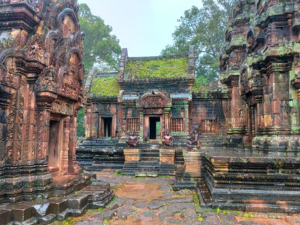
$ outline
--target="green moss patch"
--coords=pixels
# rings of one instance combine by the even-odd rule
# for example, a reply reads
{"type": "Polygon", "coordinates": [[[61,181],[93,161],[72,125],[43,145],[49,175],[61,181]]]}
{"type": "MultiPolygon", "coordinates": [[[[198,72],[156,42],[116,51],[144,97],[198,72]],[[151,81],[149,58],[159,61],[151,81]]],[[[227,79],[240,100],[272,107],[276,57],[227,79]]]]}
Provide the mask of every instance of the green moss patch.
{"type": "Polygon", "coordinates": [[[157,58],[149,60],[128,60],[126,66],[126,73],[129,78],[137,78],[141,79],[156,78],[177,78],[186,77],[188,74],[188,60],[186,57],[180,58],[170,58],[160,57],[162,58],[157,58]]]}
{"type": "Polygon", "coordinates": [[[200,82],[203,80],[195,79],[195,82],[194,82],[192,90],[197,93],[198,92],[204,91],[208,91],[208,88],[205,87],[203,83],[204,82],[200,82]]]}
{"type": "Polygon", "coordinates": [[[93,83],[91,90],[92,95],[93,94],[105,96],[115,96],[119,94],[119,91],[120,87],[117,80],[117,76],[112,76],[108,77],[94,78],[93,83]]]}

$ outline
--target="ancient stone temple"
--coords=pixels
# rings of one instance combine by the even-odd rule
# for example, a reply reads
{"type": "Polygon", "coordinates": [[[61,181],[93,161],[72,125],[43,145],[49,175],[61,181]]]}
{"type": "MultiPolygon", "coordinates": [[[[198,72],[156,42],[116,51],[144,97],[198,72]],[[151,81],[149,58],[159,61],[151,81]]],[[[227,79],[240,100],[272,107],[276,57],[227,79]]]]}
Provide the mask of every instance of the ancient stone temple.
{"type": "MultiPolygon", "coordinates": [[[[226,93],[218,90],[218,84],[214,92],[193,92],[193,87],[195,80],[195,72],[194,47],[191,45],[186,55],[180,56],[152,57],[129,57],[127,49],[123,49],[118,72],[98,74],[97,69],[93,69],[88,76],[86,83],[86,89],[89,94],[86,106],[85,138],[77,150],[78,159],[85,168],[92,171],[104,168],[123,169],[124,161],[124,150],[130,131],[134,130],[139,139],[139,144],[142,148],[141,161],[158,161],[160,152],[157,147],[162,145],[161,140],[168,128],[174,138],[174,145],[177,149],[177,162],[182,161],[182,151],[179,147],[184,146],[189,135],[189,131],[195,126],[204,134],[221,137],[226,134],[227,127],[223,108],[228,105],[228,98],[226,93]]],[[[152,168],[159,170],[157,164],[153,162],[152,168]]]]}
{"type": "Polygon", "coordinates": [[[196,188],[202,206],[208,206],[216,208],[255,211],[300,212],[299,185],[299,136],[300,117],[299,98],[299,48],[299,25],[300,5],[298,1],[260,0],[235,1],[226,32],[226,44],[220,51],[220,83],[214,83],[197,89],[194,70],[194,50],[192,45],[185,56],[130,58],[126,49],[123,50],[119,71],[114,73],[99,74],[96,69],[92,70],[87,79],[86,87],[88,94],[86,109],[86,133],[85,138],[77,149],[78,161],[88,170],[100,170],[104,168],[120,169],[123,174],[154,176],[162,174],[176,175],[176,182],[173,189],[196,188]],[[166,146],[161,140],[169,129],[174,142],[171,146],[166,146]],[[138,137],[138,145],[126,145],[133,137],[138,137]],[[199,137],[199,143],[194,141],[195,136],[199,137]]]}
{"type": "MultiPolygon", "coordinates": [[[[11,203],[31,200],[30,204],[6,204],[4,208],[0,205],[1,209],[0,216],[2,225],[15,221],[26,224],[35,224],[34,221],[43,220],[50,222],[56,219],[62,220],[69,216],[79,215],[95,202],[104,204],[103,198],[99,196],[99,190],[93,186],[79,197],[59,198],[80,190],[90,184],[95,175],[80,175],[82,170],[76,160],[76,141],[77,113],[83,107],[84,89],[84,66],[82,62],[82,42],[85,36],[80,31],[78,16],[77,0],[57,0],[20,1],[6,0],[0,2],[0,172],[0,203],[11,203]],[[44,204],[48,206],[42,210],[38,209],[44,204]],[[56,200],[46,200],[56,195],[56,200]],[[23,216],[26,210],[30,213],[23,216]],[[31,201],[38,198],[39,202],[31,201]],[[15,215],[15,210],[21,213],[15,215]]],[[[113,197],[108,185],[99,187],[107,198],[106,203],[113,197]]]]}

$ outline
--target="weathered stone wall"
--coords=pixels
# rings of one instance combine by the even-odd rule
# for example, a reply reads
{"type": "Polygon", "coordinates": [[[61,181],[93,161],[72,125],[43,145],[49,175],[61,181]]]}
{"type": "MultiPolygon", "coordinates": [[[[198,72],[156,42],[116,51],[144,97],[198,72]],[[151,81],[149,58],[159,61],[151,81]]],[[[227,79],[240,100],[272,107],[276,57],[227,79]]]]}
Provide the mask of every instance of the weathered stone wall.
{"type": "Polygon", "coordinates": [[[190,119],[192,120],[192,124],[196,126],[200,124],[200,131],[203,135],[211,133],[212,134],[222,135],[226,136],[227,134],[230,122],[229,123],[230,117],[230,108],[229,106],[230,102],[226,94],[219,91],[214,92],[209,92],[195,93],[193,96],[193,100],[191,106],[190,119]]]}
{"type": "Polygon", "coordinates": [[[226,38],[227,44],[223,48],[220,55],[220,78],[221,82],[227,85],[229,94],[231,98],[231,117],[232,121],[229,133],[235,136],[243,137],[243,143],[263,151],[298,152],[299,133],[298,74],[299,42],[299,27],[298,23],[299,5],[298,1],[259,1],[249,0],[247,1],[239,1],[234,5],[232,17],[230,18],[226,34],[226,38]]]}
{"type": "Polygon", "coordinates": [[[28,200],[36,198],[38,192],[41,197],[50,197],[52,178],[49,171],[56,175],[78,174],[80,169],[76,161],[76,136],[77,112],[82,107],[84,84],[84,66],[82,62],[82,41],[84,37],[80,30],[78,18],[77,0],[13,1],[0,2],[0,129],[0,170],[1,190],[7,190],[10,194],[2,197],[1,201],[9,201],[28,200]],[[49,149],[50,128],[53,122],[60,122],[60,141],[54,149],[49,149]],[[59,164],[58,168],[48,168],[50,156],[58,157],[59,164]],[[11,183],[9,178],[13,178],[11,183]]]}

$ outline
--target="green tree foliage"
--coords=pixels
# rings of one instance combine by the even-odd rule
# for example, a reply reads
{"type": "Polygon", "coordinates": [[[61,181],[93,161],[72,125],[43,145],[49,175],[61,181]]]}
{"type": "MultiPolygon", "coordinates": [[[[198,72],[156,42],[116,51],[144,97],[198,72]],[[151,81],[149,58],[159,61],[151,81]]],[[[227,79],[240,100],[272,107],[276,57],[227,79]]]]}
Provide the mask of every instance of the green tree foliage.
{"type": "MultiPolygon", "coordinates": [[[[111,34],[112,28],[104,23],[104,20],[99,17],[92,14],[90,9],[87,4],[80,4],[79,13],[79,20],[81,31],[85,33],[85,38],[83,42],[84,47],[83,56],[83,61],[86,71],[87,75],[96,62],[101,72],[109,70],[114,70],[118,68],[118,59],[121,52],[121,48],[119,44],[119,40],[115,37],[117,36],[111,34]]],[[[80,110],[78,115],[77,122],[77,136],[82,137],[85,131],[84,125],[84,110],[80,110]]]]}
{"type": "Polygon", "coordinates": [[[190,45],[195,45],[196,63],[196,80],[199,79],[198,84],[202,82],[212,82],[216,80],[218,76],[218,58],[220,49],[225,43],[225,30],[228,19],[230,13],[233,0],[202,0],[204,6],[200,9],[194,6],[190,9],[184,12],[184,16],[179,19],[180,25],[178,26],[173,34],[173,44],[168,46],[162,51],[161,55],[173,55],[186,54],[190,45]],[[200,78],[205,77],[206,79],[200,78]]]}
{"type": "Polygon", "coordinates": [[[77,136],[79,137],[83,137],[85,132],[84,123],[84,109],[82,109],[78,112],[77,125],[77,136]]]}
{"type": "Polygon", "coordinates": [[[92,68],[95,63],[102,65],[104,64],[112,69],[117,69],[118,63],[118,58],[121,53],[121,48],[119,44],[119,40],[115,37],[117,36],[111,34],[112,28],[104,23],[104,21],[99,17],[92,14],[90,9],[87,4],[80,4],[79,13],[79,21],[81,29],[85,34],[85,38],[83,42],[84,47],[83,60],[86,70],[86,74],[92,68]]]}

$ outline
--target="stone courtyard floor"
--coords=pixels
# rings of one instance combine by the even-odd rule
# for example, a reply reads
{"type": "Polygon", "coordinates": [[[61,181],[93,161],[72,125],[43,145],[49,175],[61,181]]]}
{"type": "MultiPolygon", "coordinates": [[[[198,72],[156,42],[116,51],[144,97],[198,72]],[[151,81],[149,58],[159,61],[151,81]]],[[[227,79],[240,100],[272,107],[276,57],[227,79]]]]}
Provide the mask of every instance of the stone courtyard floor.
{"type": "Polygon", "coordinates": [[[139,224],[143,225],[154,224],[187,224],[216,225],[220,224],[245,225],[293,225],[300,224],[300,215],[272,213],[247,213],[243,212],[200,208],[197,196],[193,191],[187,190],[183,190],[176,192],[172,192],[172,185],[175,181],[175,177],[138,178],[127,176],[121,176],[107,172],[97,173],[97,179],[106,182],[110,183],[116,195],[113,201],[105,209],[89,210],[83,217],[71,218],[63,222],[56,222],[51,225],[92,225],[97,224],[116,225],[139,224]]]}

